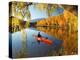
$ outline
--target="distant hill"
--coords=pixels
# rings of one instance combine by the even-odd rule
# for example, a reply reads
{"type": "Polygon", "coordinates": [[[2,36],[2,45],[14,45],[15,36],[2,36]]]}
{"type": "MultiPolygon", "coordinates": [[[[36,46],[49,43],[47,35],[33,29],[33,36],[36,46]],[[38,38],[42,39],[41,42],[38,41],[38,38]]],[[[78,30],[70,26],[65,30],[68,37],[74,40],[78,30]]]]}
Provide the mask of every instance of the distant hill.
{"type": "Polygon", "coordinates": [[[40,20],[44,19],[46,18],[38,18],[36,19],[30,20],[31,23],[36,22],[40,20]]]}

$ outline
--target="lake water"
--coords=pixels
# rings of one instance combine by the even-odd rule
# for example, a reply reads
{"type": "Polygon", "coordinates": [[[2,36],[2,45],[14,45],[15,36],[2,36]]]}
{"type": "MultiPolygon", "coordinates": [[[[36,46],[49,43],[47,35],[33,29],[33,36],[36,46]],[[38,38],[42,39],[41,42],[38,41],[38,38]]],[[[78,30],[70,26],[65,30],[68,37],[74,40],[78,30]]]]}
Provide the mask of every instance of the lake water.
{"type": "MultiPolygon", "coordinates": [[[[49,35],[45,33],[40,31],[41,36],[45,38],[47,37],[48,39],[53,41],[52,45],[48,45],[42,42],[39,43],[41,44],[39,44],[33,35],[35,35],[33,34],[37,35],[39,31],[34,28],[29,28],[31,29],[26,29],[22,30],[26,33],[23,33],[25,36],[24,38],[22,35],[22,32],[20,31],[10,34],[12,35],[12,53],[13,51],[12,55],[13,53],[13,58],[15,58],[15,57],[24,53],[26,53],[26,57],[39,57],[44,56],[55,55],[52,53],[54,53],[60,49],[61,47],[62,49],[62,45],[63,41],[58,39],[53,36],[49,36],[49,35]],[[17,54],[18,54],[18,55],[17,56],[17,54]]],[[[53,34],[54,34],[54,33],[53,32],[53,34]]]]}

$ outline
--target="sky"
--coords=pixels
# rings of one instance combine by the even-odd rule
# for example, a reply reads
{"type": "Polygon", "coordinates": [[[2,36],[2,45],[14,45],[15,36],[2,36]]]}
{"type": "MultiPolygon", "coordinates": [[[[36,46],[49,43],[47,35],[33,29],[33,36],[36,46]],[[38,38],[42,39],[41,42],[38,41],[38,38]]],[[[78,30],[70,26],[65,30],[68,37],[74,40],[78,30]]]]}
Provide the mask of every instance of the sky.
{"type": "Polygon", "coordinates": [[[31,20],[39,18],[47,18],[48,16],[46,12],[48,11],[44,10],[40,10],[35,7],[33,6],[35,5],[31,5],[29,8],[31,15],[31,20]]]}
{"type": "MultiPolygon", "coordinates": [[[[48,18],[47,10],[40,10],[33,5],[31,5],[30,4],[29,9],[31,16],[31,20],[39,19],[44,18],[48,18]]],[[[59,7],[55,9],[56,10],[52,12],[51,16],[56,16],[64,12],[64,9],[59,7]]],[[[24,20],[27,20],[27,18],[26,16],[24,20]]]]}

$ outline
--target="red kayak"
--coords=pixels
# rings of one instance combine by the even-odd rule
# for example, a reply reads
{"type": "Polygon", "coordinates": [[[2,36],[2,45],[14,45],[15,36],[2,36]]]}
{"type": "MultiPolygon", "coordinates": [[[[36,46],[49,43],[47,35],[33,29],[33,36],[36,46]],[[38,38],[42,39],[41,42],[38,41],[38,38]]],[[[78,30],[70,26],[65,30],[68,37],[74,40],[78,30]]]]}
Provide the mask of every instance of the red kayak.
{"type": "Polygon", "coordinates": [[[41,42],[43,42],[49,45],[50,45],[54,42],[48,39],[43,37],[39,37],[35,35],[33,35],[36,39],[37,40],[41,42]]]}

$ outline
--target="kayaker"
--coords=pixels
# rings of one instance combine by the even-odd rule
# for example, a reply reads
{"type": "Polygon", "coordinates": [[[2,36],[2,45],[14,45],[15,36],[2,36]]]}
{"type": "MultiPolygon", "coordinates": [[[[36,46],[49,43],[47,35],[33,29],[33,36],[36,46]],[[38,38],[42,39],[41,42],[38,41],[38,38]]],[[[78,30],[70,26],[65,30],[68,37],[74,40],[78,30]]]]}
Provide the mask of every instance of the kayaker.
{"type": "MultiPolygon", "coordinates": [[[[38,37],[41,38],[42,37],[39,31],[38,33],[38,37]]],[[[38,40],[37,41],[40,45],[40,41],[38,40]]]]}
{"type": "Polygon", "coordinates": [[[38,37],[42,37],[39,31],[38,33],[38,37]]]}

